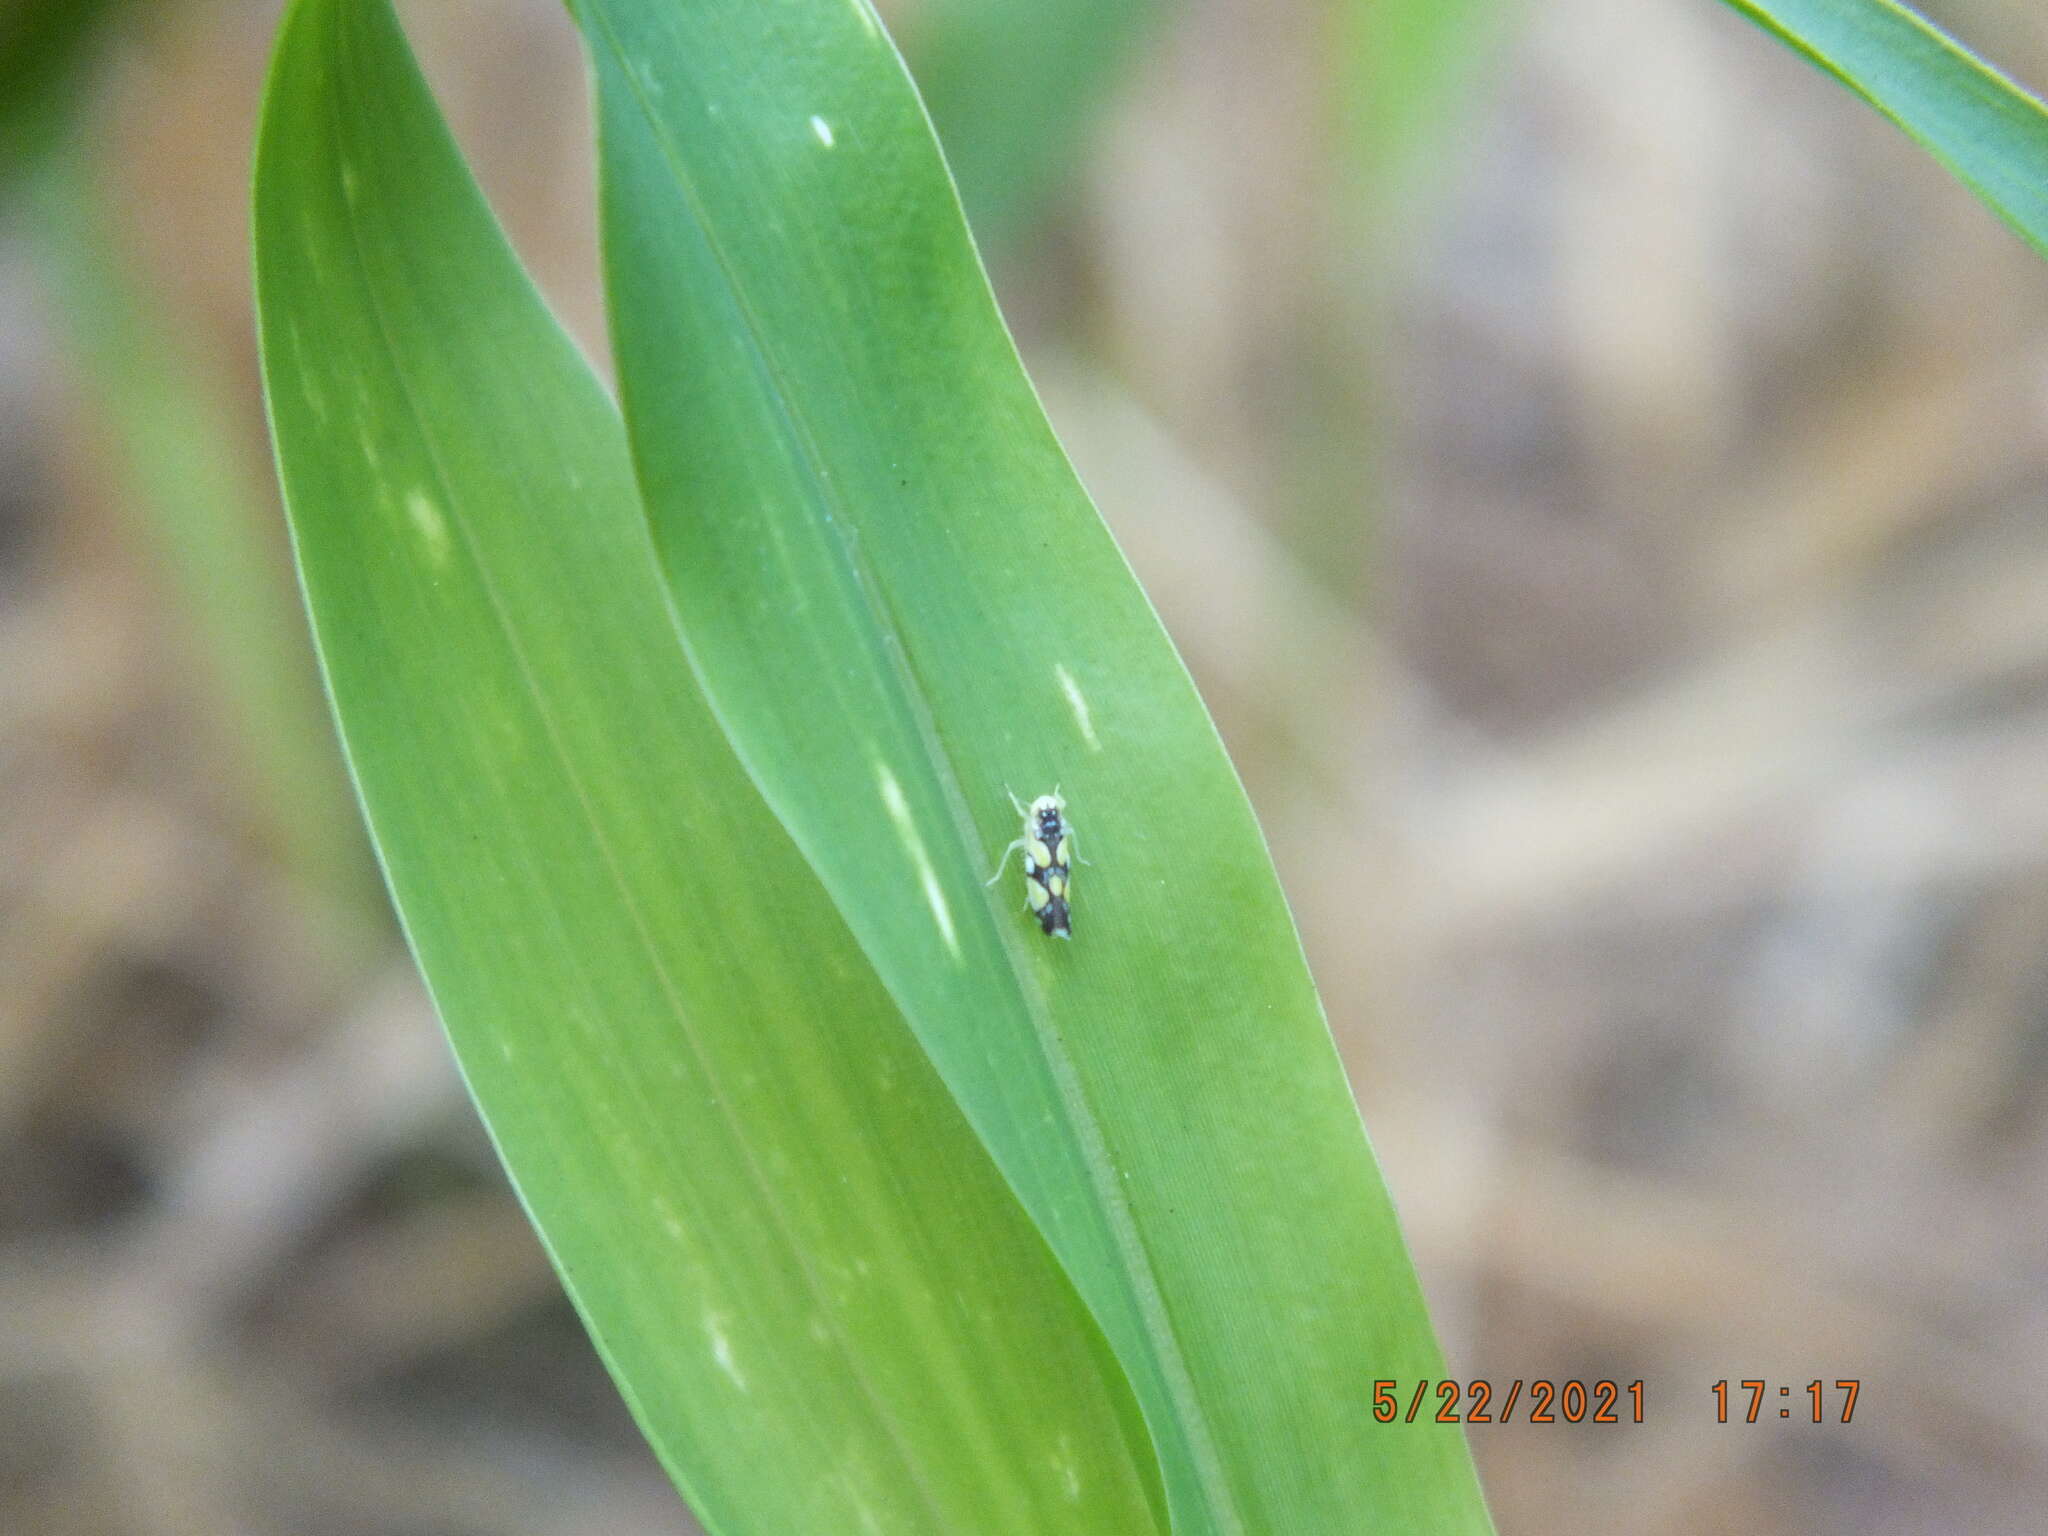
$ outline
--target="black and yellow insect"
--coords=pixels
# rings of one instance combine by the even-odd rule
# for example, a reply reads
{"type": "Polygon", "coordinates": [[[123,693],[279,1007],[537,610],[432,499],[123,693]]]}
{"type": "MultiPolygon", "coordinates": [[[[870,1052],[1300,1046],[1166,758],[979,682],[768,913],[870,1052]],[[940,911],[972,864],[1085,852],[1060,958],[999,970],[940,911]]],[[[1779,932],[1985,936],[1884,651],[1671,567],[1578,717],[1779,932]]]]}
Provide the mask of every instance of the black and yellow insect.
{"type": "Polygon", "coordinates": [[[1071,865],[1074,855],[1074,833],[1065,816],[1065,803],[1056,790],[1052,794],[1039,796],[1026,808],[1011,795],[1012,804],[1023,818],[1023,835],[1006,847],[995,874],[986,883],[992,886],[1000,877],[1012,851],[1020,851],[1025,874],[1027,903],[1046,935],[1070,940],[1070,913],[1071,865]]]}

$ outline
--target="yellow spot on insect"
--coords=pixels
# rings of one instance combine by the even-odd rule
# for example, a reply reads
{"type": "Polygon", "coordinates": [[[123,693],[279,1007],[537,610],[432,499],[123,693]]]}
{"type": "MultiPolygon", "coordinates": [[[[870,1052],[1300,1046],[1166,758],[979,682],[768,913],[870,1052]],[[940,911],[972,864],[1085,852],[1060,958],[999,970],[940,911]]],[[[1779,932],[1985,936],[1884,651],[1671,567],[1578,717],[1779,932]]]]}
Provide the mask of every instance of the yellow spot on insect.
{"type": "Polygon", "coordinates": [[[1033,912],[1042,912],[1052,899],[1052,893],[1037,881],[1026,881],[1027,900],[1033,912]]]}
{"type": "Polygon", "coordinates": [[[1066,893],[1067,882],[1063,875],[1055,869],[1047,871],[1043,878],[1043,883],[1047,892],[1054,897],[1063,897],[1066,893]]]}

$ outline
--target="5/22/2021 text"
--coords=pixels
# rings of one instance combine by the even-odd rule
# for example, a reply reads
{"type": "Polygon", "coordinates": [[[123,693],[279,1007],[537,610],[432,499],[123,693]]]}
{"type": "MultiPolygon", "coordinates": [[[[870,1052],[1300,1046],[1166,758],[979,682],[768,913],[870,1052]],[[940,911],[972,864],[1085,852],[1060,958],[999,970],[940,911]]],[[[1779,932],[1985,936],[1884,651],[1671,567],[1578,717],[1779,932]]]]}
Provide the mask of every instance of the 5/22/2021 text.
{"type": "Polygon", "coordinates": [[[1414,1423],[1425,1416],[1434,1422],[1457,1424],[1508,1423],[1521,1411],[1521,1422],[1536,1424],[1556,1423],[1643,1424],[1646,1384],[1640,1380],[1621,1385],[1611,1380],[1587,1382],[1574,1379],[1560,1382],[1542,1378],[1495,1383],[1482,1377],[1466,1381],[1422,1379],[1405,1393],[1400,1382],[1384,1379],[1373,1382],[1371,1412],[1379,1423],[1414,1423]]]}

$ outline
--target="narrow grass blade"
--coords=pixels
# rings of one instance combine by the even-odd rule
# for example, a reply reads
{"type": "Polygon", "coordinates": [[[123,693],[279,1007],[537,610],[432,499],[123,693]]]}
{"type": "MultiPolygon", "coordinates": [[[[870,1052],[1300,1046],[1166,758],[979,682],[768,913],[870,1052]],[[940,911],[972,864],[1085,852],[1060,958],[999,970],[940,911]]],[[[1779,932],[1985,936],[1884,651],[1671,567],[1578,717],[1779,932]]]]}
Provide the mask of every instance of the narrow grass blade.
{"type": "Polygon", "coordinates": [[[1892,0],[1725,0],[1732,6],[1860,95],[1916,139],[2039,252],[2048,257],[2048,107],[1917,14],[1892,0]]]}
{"type": "Polygon", "coordinates": [[[1056,444],[1001,324],[918,100],[871,10],[844,0],[579,0],[597,71],[607,275],[627,432],[686,646],[734,745],[1101,1322],[1146,1411],[1177,1532],[1484,1531],[1488,1523],[1457,1428],[1373,1421],[1370,1383],[1440,1374],[1432,1333],[1256,824],[1188,677],[1056,444]],[[1019,828],[1007,791],[1036,796],[1061,786],[1081,835],[1072,943],[1047,939],[1023,911],[1019,879],[982,884],[1019,828]]]}
{"type": "Polygon", "coordinates": [[[298,0],[279,40],[258,158],[255,229],[266,385],[300,568],[346,746],[400,913],[480,1108],[575,1301],[654,1445],[712,1532],[1129,1533],[1157,1529],[1151,1461],[1137,1410],[1099,1332],[934,1074],[820,887],[733,760],[693,683],[667,616],[616,413],[507,250],[433,110],[385,0],[298,0]]]}

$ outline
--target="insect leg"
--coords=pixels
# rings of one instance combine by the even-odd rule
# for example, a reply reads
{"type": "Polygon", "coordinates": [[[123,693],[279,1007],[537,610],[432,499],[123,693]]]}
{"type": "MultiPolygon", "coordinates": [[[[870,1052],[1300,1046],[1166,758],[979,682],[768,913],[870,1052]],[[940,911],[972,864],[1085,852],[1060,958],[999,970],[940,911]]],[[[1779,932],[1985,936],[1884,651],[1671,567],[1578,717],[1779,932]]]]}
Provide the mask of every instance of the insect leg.
{"type": "Polygon", "coordinates": [[[1025,847],[1025,840],[1021,838],[1013,841],[1004,849],[995,872],[984,884],[991,887],[1002,877],[1011,854],[1025,847]]]}

